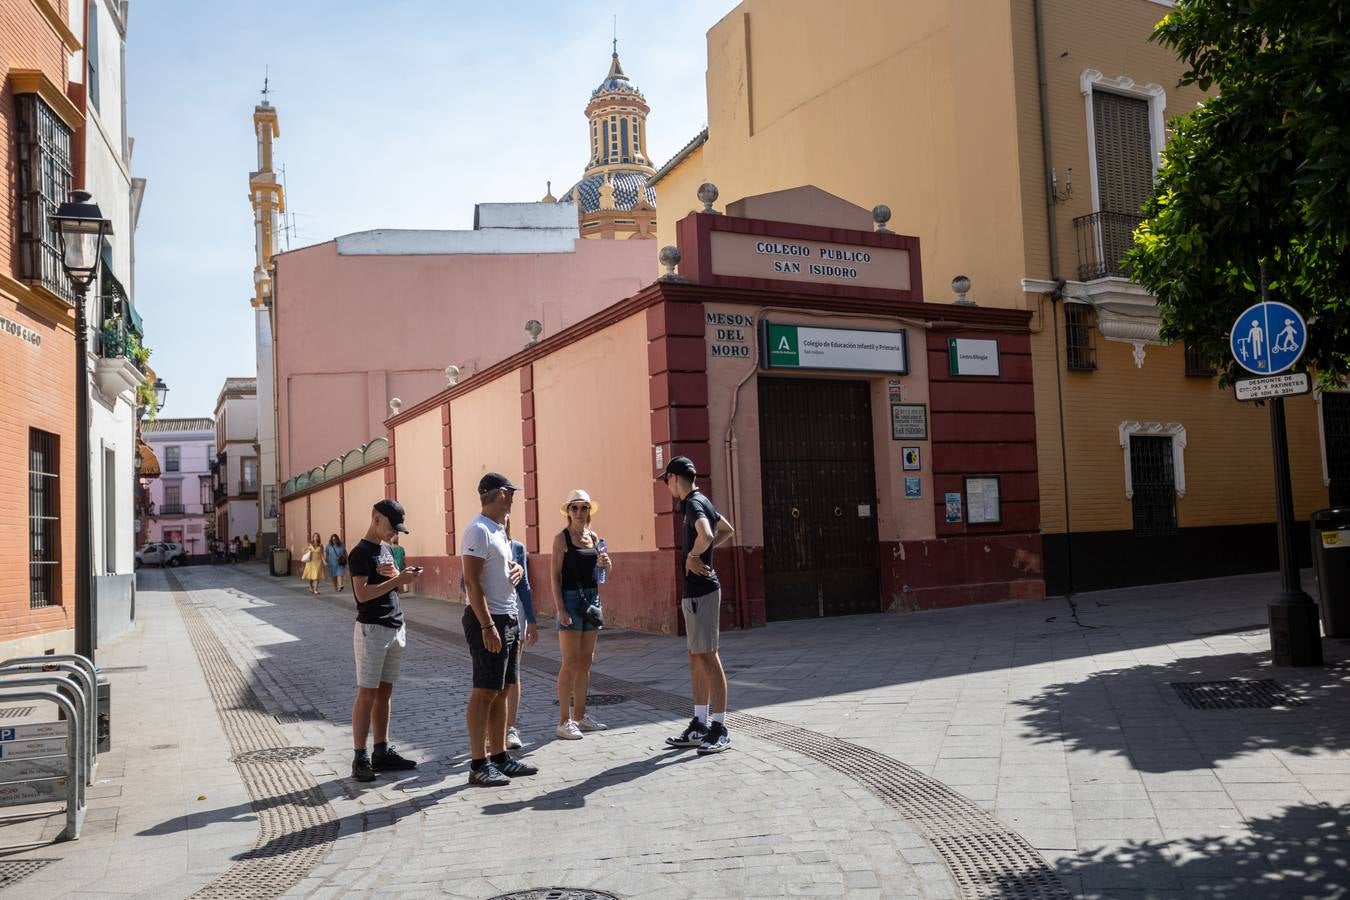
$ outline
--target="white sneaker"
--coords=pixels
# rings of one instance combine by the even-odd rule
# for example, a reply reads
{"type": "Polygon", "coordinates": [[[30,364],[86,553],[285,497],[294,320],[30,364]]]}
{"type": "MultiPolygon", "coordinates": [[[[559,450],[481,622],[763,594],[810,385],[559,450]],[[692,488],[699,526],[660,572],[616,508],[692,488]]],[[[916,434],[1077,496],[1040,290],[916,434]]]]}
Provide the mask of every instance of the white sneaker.
{"type": "Polygon", "coordinates": [[[555,732],[558,738],[564,740],[579,740],[583,738],[583,734],[577,723],[569,719],[565,722],[558,725],[555,732]]]}
{"type": "Polygon", "coordinates": [[[588,714],[576,723],[581,732],[590,732],[607,730],[608,726],[597,721],[588,714]]]}
{"type": "Polygon", "coordinates": [[[524,746],[519,732],[515,726],[508,728],[506,735],[505,743],[506,749],[520,749],[524,746]]]}

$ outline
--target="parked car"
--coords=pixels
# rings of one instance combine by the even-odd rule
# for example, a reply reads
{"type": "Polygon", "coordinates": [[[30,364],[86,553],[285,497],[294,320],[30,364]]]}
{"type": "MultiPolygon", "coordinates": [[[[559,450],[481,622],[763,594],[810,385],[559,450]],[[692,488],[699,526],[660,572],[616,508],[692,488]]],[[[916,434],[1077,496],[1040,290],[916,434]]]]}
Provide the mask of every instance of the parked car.
{"type": "Polygon", "coordinates": [[[176,542],[150,542],[135,553],[136,566],[138,567],[143,564],[155,564],[161,566],[176,566],[182,564],[186,555],[185,551],[181,544],[176,542]]]}

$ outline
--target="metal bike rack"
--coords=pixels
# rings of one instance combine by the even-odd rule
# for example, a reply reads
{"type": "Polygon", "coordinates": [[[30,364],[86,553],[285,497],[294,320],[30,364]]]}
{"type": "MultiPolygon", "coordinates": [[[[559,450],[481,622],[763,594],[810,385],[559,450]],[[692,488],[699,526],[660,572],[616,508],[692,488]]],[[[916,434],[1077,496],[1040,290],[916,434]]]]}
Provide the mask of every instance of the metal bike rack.
{"type": "Polygon", "coordinates": [[[58,840],[75,840],[79,838],[85,815],[85,774],[82,770],[87,754],[87,728],[83,717],[85,709],[76,683],[66,675],[50,674],[8,682],[0,681],[0,701],[50,701],[64,711],[67,717],[66,737],[60,738],[64,744],[66,765],[64,776],[52,762],[51,743],[59,738],[43,736],[47,730],[61,723],[39,723],[0,727],[0,806],[48,802],[56,787],[64,786],[66,790],[66,826],[58,840]],[[71,694],[64,693],[58,688],[75,689],[71,694]]]}
{"type": "Polygon", "coordinates": [[[98,677],[92,663],[86,658],[77,654],[60,654],[43,656],[14,658],[0,662],[0,679],[23,672],[50,671],[68,672],[77,676],[83,691],[86,712],[87,782],[92,784],[97,770],[98,729],[100,713],[98,701],[98,677]]]}
{"type": "MultiPolygon", "coordinates": [[[[80,714],[80,720],[69,720],[65,723],[59,722],[6,726],[4,730],[15,730],[14,740],[22,740],[21,734],[25,732],[35,732],[35,739],[55,740],[59,738],[68,742],[78,736],[81,746],[86,751],[80,756],[78,771],[72,770],[71,774],[79,776],[82,798],[85,786],[93,783],[92,772],[88,763],[86,722],[88,715],[88,706],[74,681],[66,673],[53,672],[34,674],[19,678],[0,678],[0,691],[15,689],[32,689],[55,687],[62,690],[80,714]]],[[[0,671],[0,676],[5,676],[6,672],[0,671]]],[[[8,758],[6,753],[0,759],[8,758]]]]}

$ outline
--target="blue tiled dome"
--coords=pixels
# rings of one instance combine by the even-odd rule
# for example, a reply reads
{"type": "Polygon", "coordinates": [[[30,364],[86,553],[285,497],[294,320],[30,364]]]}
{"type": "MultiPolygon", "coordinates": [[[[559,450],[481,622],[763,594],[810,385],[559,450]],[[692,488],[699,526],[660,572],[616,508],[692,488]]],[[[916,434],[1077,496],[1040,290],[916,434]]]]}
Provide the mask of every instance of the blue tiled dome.
{"type": "MultiPolygon", "coordinates": [[[[656,204],[655,190],[648,185],[648,174],[636,171],[613,171],[609,176],[614,192],[614,208],[620,210],[631,210],[636,207],[642,195],[654,209],[656,204]]],[[[605,178],[604,174],[595,174],[584,178],[574,186],[579,195],[583,212],[594,212],[600,208],[600,188],[605,178]]],[[[573,202],[573,190],[569,190],[559,198],[559,202],[573,202]]]]}

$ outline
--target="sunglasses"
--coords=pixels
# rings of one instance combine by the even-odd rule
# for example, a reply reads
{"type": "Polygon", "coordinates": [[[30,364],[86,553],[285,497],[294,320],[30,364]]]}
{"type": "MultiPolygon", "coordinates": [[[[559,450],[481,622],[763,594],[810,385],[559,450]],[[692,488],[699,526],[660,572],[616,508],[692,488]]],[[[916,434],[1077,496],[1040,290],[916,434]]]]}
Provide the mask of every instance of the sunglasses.
{"type": "Polygon", "coordinates": [[[589,512],[591,508],[590,504],[574,503],[568,506],[569,512],[589,512]]]}

